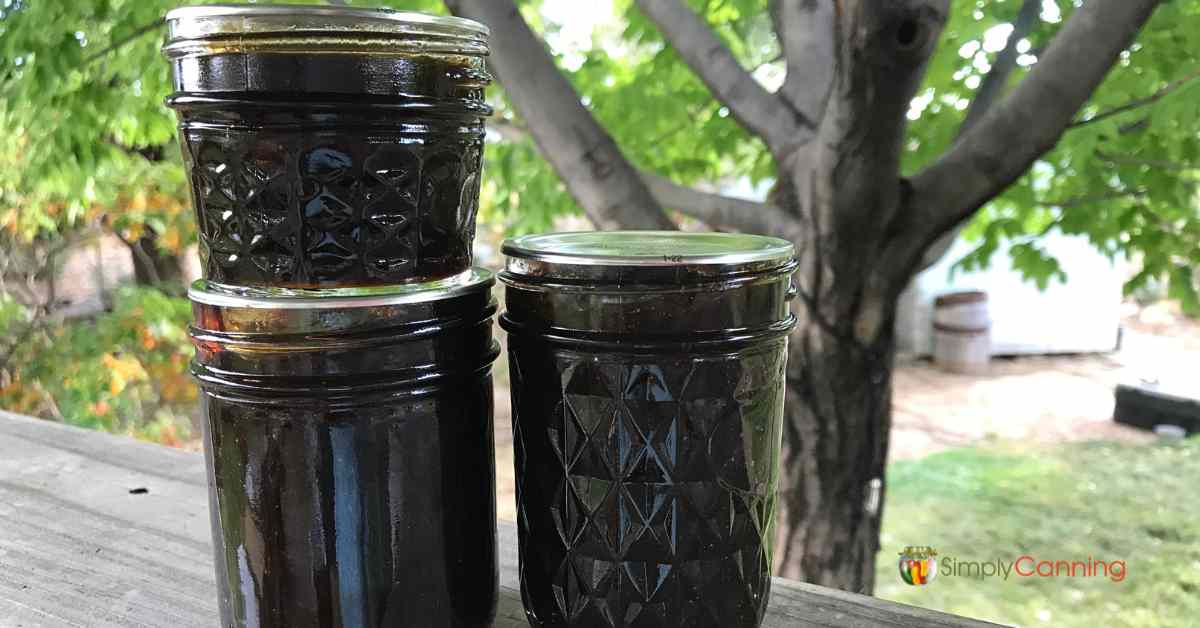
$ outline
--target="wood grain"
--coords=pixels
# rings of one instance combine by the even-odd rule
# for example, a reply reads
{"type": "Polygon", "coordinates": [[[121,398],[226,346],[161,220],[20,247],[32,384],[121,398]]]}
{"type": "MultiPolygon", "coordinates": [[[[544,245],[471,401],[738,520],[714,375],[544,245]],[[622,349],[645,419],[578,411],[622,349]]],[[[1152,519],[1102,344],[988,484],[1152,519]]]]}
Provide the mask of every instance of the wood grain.
{"type": "MultiPolygon", "coordinates": [[[[78,626],[183,628],[216,625],[217,621],[203,456],[0,412],[0,627],[78,626]]],[[[849,628],[904,627],[965,628],[995,625],[805,584],[776,579],[766,628],[826,627],[849,628]]],[[[515,525],[500,521],[501,594],[496,628],[527,627],[519,596],[515,525]]]]}

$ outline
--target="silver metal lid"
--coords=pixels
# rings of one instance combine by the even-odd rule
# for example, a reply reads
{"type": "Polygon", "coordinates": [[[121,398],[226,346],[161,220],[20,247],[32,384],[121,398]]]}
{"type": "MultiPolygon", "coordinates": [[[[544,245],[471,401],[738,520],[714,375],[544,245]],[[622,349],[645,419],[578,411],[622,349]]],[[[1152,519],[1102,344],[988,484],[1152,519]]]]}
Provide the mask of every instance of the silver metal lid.
{"type": "Polygon", "coordinates": [[[506,269],[509,274],[531,277],[571,279],[608,279],[628,281],[645,280],[652,283],[673,278],[681,280],[748,273],[758,273],[786,267],[793,263],[794,244],[779,238],[747,234],[662,231],[608,231],[604,232],[570,232],[529,235],[506,240],[501,251],[507,256],[506,269]]]}
{"type": "Polygon", "coordinates": [[[169,58],[202,52],[231,52],[257,50],[284,51],[299,47],[310,50],[316,47],[331,50],[386,49],[419,52],[483,55],[488,53],[488,27],[473,20],[386,9],[293,5],[200,5],[174,9],[165,14],[169,33],[168,44],[162,49],[169,58]]]}
{"type": "Polygon", "coordinates": [[[378,286],[319,289],[304,289],[230,286],[201,279],[193,282],[188,291],[188,298],[196,303],[224,308],[282,310],[338,310],[385,307],[426,303],[452,298],[473,292],[485,290],[494,283],[494,273],[482,268],[473,268],[455,275],[435,281],[378,286]]]}
{"type": "Polygon", "coordinates": [[[464,319],[477,320],[489,316],[493,310],[491,288],[494,284],[494,274],[486,269],[475,268],[448,278],[429,282],[386,286],[316,289],[259,288],[228,286],[202,280],[193,283],[188,293],[193,305],[193,334],[224,333],[247,334],[251,336],[274,336],[294,334],[317,334],[364,333],[412,325],[444,324],[451,320],[464,319]]]}

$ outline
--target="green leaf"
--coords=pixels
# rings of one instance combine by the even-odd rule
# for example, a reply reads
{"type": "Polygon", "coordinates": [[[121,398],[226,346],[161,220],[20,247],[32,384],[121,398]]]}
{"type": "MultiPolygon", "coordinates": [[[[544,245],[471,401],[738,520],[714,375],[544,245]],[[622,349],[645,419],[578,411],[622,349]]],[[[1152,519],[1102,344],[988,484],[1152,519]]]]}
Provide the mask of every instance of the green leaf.
{"type": "Polygon", "coordinates": [[[1182,310],[1192,316],[1200,315],[1200,297],[1197,290],[1195,271],[1193,267],[1189,265],[1179,264],[1172,270],[1169,277],[1168,294],[1170,298],[1176,299],[1180,302],[1182,310]]]}

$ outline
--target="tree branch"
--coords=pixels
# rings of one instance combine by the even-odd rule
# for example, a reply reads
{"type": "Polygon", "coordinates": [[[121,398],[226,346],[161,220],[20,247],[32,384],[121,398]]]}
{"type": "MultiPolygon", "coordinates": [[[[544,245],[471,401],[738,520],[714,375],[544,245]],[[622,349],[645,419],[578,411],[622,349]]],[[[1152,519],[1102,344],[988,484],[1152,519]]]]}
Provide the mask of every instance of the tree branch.
{"type": "Polygon", "coordinates": [[[729,108],[734,117],[749,131],[760,138],[778,155],[785,147],[795,143],[799,134],[806,129],[812,131],[809,121],[792,109],[780,98],[765,89],[742,67],[705,22],[680,0],[637,0],[637,5],[657,26],[672,47],[705,84],[719,101],[729,108]]]}
{"type": "Polygon", "coordinates": [[[786,60],[785,80],[777,93],[812,126],[823,116],[833,85],[836,65],[834,43],[835,2],[821,1],[771,0],[770,13],[774,30],[786,60]]]}
{"type": "Polygon", "coordinates": [[[1133,189],[1129,190],[1111,190],[1106,192],[1075,197],[1053,200],[1043,200],[1037,204],[1048,207],[1055,207],[1066,208],[1093,204],[1101,201],[1129,198],[1143,198],[1149,194],[1146,189],[1133,189]]]}
{"type": "Polygon", "coordinates": [[[676,184],[666,178],[657,175],[643,173],[642,177],[656,198],[662,205],[698,219],[717,229],[727,229],[750,233],[769,234],[795,240],[796,221],[794,217],[774,205],[711,193],[676,184]]]}
{"type": "Polygon", "coordinates": [[[1089,0],[1074,13],[1028,75],[1004,101],[963,134],[953,146],[932,165],[912,179],[904,237],[897,240],[905,264],[915,267],[929,244],[967,218],[1021,176],[1039,156],[1053,148],[1070,123],[1077,110],[1084,104],[1157,6],[1160,0],[1089,0]]]}
{"type": "Polygon", "coordinates": [[[127,238],[114,228],[111,232],[124,244],[143,266],[146,270],[150,284],[157,286],[162,283],[158,270],[153,260],[143,246],[141,238],[131,240],[127,238]]]}
{"type": "Polygon", "coordinates": [[[487,130],[496,132],[503,140],[511,142],[520,142],[530,138],[529,129],[525,126],[516,121],[502,118],[492,118],[487,121],[486,126],[487,130]]]}
{"type": "Polygon", "coordinates": [[[48,312],[39,308],[34,310],[30,320],[20,329],[14,332],[10,331],[10,335],[0,356],[0,373],[6,372],[18,349],[25,344],[36,334],[48,327],[52,320],[48,312]]]}
{"type": "MultiPolygon", "coordinates": [[[[717,229],[726,229],[750,233],[764,233],[791,238],[796,226],[795,219],[775,205],[716,194],[677,184],[665,177],[640,171],[639,176],[660,205],[698,219],[717,229]]],[[[495,131],[507,141],[523,141],[529,138],[529,131],[524,126],[508,120],[489,121],[488,128],[495,131]]]]}
{"type": "Polygon", "coordinates": [[[997,55],[971,102],[959,131],[960,135],[965,132],[979,120],[1000,98],[1012,72],[1017,66],[1016,61],[1019,55],[1017,48],[1020,41],[1024,39],[1038,22],[1043,0],[1025,0],[1020,9],[1004,47],[997,55]]]}
{"type": "MultiPolygon", "coordinates": [[[[0,378],[7,371],[18,348],[24,345],[35,335],[41,332],[58,319],[55,313],[58,302],[56,268],[57,258],[71,247],[85,240],[93,235],[90,229],[82,232],[66,235],[48,246],[39,258],[36,248],[32,253],[32,267],[24,271],[28,281],[36,283],[39,278],[43,281],[46,289],[44,296],[39,295],[35,286],[29,289],[29,302],[21,304],[29,309],[29,319],[21,329],[9,330],[8,338],[0,342],[0,378]]],[[[6,253],[3,257],[6,271],[12,262],[6,253]]]]}
{"type": "Polygon", "coordinates": [[[137,28],[133,32],[126,36],[111,43],[107,46],[84,58],[82,62],[85,65],[89,64],[102,58],[108,54],[134,41],[142,36],[155,30],[165,24],[165,19],[160,17],[154,21],[137,28]]]}
{"type": "MultiPolygon", "coordinates": [[[[1016,67],[1016,61],[1019,55],[1017,45],[1033,28],[1040,16],[1042,0],[1025,0],[1018,13],[1004,48],[997,55],[972,100],[958,131],[959,137],[963,134],[988,112],[1004,93],[1004,89],[1012,72],[1016,67]]],[[[960,233],[960,229],[953,229],[945,233],[925,251],[919,269],[924,270],[936,264],[950,249],[960,233]]]]}
{"type": "Polygon", "coordinates": [[[1126,103],[1084,119],[1073,121],[1070,126],[1071,129],[1082,127],[1156,102],[1192,81],[1200,78],[1200,69],[1164,86],[1149,96],[1131,100],[1126,103]]]}
{"type": "Polygon", "coordinates": [[[1200,164],[1181,162],[1166,160],[1147,159],[1134,157],[1127,157],[1118,155],[1114,155],[1101,150],[1096,150],[1095,155],[1101,160],[1110,164],[1119,165],[1130,165],[1147,166],[1164,170],[1174,170],[1179,171],[1200,169],[1200,164]]]}
{"type": "Polygon", "coordinates": [[[611,137],[597,122],[584,106],[575,90],[555,65],[552,57],[526,23],[512,0],[444,0],[451,13],[479,21],[491,27],[491,68],[502,82],[515,109],[521,114],[541,152],[563,180],[572,195],[598,229],[675,229],[669,219],[611,137]]]}

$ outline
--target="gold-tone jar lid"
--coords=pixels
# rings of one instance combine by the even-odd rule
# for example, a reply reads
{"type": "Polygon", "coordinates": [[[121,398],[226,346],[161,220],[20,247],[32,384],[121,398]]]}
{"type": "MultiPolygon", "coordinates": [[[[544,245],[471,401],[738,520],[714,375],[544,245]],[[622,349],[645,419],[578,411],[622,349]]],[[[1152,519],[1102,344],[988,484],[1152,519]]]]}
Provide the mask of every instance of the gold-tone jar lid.
{"type": "Polygon", "coordinates": [[[382,9],[296,5],[201,5],[178,8],[166,13],[169,36],[163,51],[170,58],[199,54],[265,51],[285,52],[294,50],[336,52],[354,52],[384,49],[420,53],[487,55],[489,29],[484,25],[468,19],[382,9]]]}

